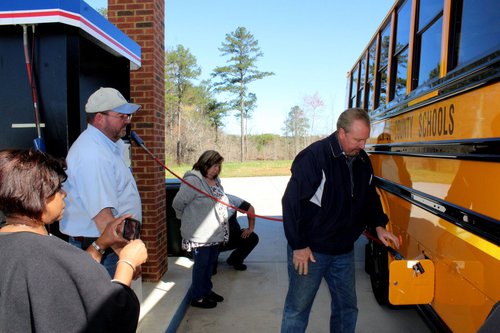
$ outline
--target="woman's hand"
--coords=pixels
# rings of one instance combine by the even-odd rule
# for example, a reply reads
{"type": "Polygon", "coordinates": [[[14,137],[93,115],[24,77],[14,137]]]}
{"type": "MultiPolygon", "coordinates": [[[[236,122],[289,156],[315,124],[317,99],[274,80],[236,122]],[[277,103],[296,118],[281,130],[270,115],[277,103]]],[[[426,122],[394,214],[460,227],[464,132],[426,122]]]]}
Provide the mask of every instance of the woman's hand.
{"type": "Polygon", "coordinates": [[[129,242],[126,246],[122,248],[119,254],[119,259],[117,263],[117,269],[115,273],[113,281],[118,282],[125,285],[130,286],[131,282],[133,278],[137,278],[141,274],[140,265],[146,262],[148,256],[147,254],[147,250],[144,243],[140,239],[136,239],[129,242]]]}
{"type": "Polygon", "coordinates": [[[255,210],[253,206],[251,204],[247,211],[248,227],[249,228],[243,229],[243,231],[241,237],[243,238],[247,238],[253,233],[255,226],[255,210]]]}
{"type": "Polygon", "coordinates": [[[134,267],[139,266],[147,261],[148,256],[146,247],[142,240],[138,239],[129,242],[120,252],[119,256],[119,260],[127,260],[133,263],[134,267]]]}
{"type": "Polygon", "coordinates": [[[254,231],[249,228],[244,228],[243,230],[242,228],[241,238],[245,238],[244,239],[249,237],[253,232],[254,231]]]}

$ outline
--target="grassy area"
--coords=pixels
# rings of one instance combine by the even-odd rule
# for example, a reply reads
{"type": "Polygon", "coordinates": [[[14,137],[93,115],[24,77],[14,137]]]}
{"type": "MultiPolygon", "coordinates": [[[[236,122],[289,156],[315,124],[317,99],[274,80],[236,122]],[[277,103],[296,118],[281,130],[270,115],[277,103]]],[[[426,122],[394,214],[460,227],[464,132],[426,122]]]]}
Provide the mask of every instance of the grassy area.
{"type": "MultiPolygon", "coordinates": [[[[286,160],[282,161],[247,161],[242,163],[238,162],[223,162],[221,177],[247,177],[270,176],[289,176],[290,174],[291,160],[286,160]]],[[[186,171],[191,170],[192,165],[181,165],[179,166],[172,164],[166,166],[173,171],[173,172],[182,177],[186,171]]],[[[166,178],[175,178],[167,170],[166,172],[166,178]]]]}

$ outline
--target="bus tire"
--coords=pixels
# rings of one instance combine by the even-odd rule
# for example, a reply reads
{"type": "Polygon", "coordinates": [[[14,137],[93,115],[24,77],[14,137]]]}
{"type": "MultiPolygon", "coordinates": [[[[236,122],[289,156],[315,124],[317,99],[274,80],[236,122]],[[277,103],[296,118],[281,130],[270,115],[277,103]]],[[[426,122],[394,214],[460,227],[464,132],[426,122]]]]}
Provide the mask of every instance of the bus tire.
{"type": "MultiPolygon", "coordinates": [[[[390,305],[388,298],[389,288],[389,281],[388,258],[388,253],[386,248],[380,245],[370,241],[371,245],[371,259],[369,264],[369,268],[371,269],[370,275],[370,279],[373,292],[377,302],[380,305],[390,305]]],[[[365,267],[366,269],[366,262],[365,267]]]]}
{"type": "Polygon", "coordinates": [[[364,267],[365,271],[368,275],[372,275],[371,274],[373,270],[372,249],[371,240],[365,246],[365,263],[364,267]]]}

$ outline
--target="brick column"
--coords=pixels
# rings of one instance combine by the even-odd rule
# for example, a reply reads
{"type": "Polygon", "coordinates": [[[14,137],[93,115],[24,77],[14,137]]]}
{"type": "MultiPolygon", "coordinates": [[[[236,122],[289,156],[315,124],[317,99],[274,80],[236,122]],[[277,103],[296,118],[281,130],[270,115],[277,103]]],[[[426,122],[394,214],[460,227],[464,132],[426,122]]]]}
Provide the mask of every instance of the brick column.
{"type": "MultiPolygon", "coordinates": [[[[130,78],[131,91],[130,96],[133,102],[142,105],[142,109],[133,118],[132,129],[140,135],[151,152],[161,161],[165,161],[165,122],[164,101],[165,97],[164,76],[164,0],[108,0],[108,19],[126,34],[141,46],[142,56],[142,67],[136,71],[131,71],[130,78]]],[[[143,229],[141,237],[145,241],[149,256],[148,263],[142,266],[143,279],[147,281],[158,281],[168,269],[167,252],[166,219],[165,186],[165,172],[147,153],[133,144],[132,155],[132,165],[137,182],[142,201],[143,215],[143,229]]]]}

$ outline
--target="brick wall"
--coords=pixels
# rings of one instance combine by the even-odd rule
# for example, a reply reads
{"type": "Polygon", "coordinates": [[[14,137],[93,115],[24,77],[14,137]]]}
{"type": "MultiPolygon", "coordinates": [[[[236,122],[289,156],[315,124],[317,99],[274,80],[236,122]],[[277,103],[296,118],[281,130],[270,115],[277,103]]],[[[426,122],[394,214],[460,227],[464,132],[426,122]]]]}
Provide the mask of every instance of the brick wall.
{"type": "MultiPolygon", "coordinates": [[[[164,0],[108,0],[108,19],[126,34],[141,46],[142,58],[142,67],[136,71],[131,71],[130,77],[131,91],[131,98],[133,102],[142,105],[142,109],[133,117],[132,128],[145,142],[146,147],[161,161],[165,161],[164,78],[164,0]]],[[[143,230],[140,237],[145,241],[149,255],[148,262],[142,266],[143,279],[147,281],[158,281],[168,269],[167,252],[166,219],[165,188],[165,172],[149,155],[140,148],[134,145],[132,152],[132,165],[137,182],[142,201],[143,215],[143,230]]]]}

